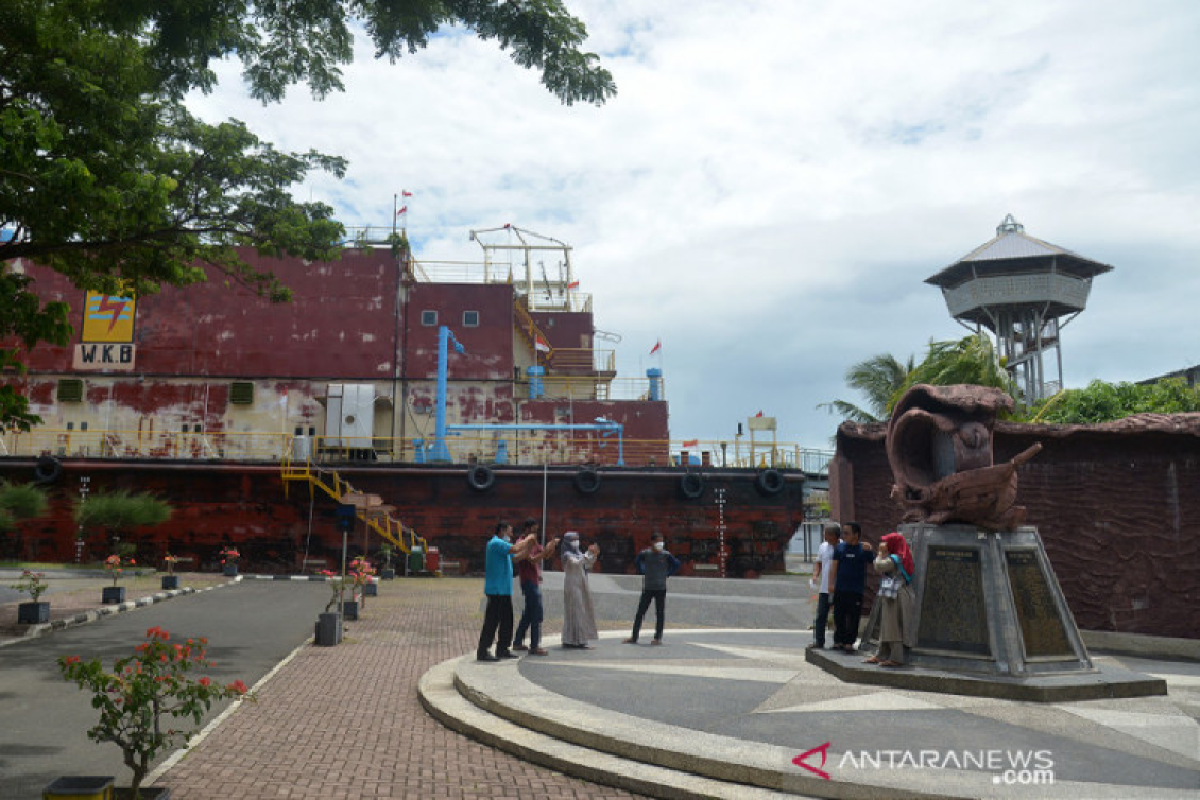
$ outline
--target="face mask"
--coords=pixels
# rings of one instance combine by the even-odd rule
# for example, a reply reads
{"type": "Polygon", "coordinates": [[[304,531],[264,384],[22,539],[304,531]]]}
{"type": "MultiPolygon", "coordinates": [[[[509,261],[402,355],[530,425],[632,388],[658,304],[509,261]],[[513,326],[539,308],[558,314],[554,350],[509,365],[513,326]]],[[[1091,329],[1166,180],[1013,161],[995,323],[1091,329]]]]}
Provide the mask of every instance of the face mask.
{"type": "Polygon", "coordinates": [[[664,543],[660,541],[653,544],[653,549],[657,552],[662,552],[664,549],[664,543]]]}

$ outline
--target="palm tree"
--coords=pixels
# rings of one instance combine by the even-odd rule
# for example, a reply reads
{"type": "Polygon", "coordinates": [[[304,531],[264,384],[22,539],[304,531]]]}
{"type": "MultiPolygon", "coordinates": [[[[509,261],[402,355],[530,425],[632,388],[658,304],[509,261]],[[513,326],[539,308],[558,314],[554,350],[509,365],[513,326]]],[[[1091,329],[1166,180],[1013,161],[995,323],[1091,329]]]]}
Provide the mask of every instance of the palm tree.
{"type": "Polygon", "coordinates": [[[969,335],[958,341],[930,342],[928,352],[924,360],[910,371],[904,384],[896,399],[912,386],[918,384],[940,385],[969,384],[999,388],[1014,397],[1018,397],[1016,384],[1000,360],[990,337],[983,333],[969,335]]]}
{"type": "Polygon", "coordinates": [[[913,359],[910,355],[906,364],[901,364],[892,354],[882,353],[851,366],[846,372],[845,379],[848,386],[867,396],[868,411],[843,399],[817,405],[854,422],[876,422],[886,419],[913,369],[913,359]]]}
{"type": "Polygon", "coordinates": [[[868,410],[847,401],[835,400],[818,406],[854,422],[879,422],[888,419],[895,404],[909,388],[917,384],[941,385],[972,384],[999,388],[1016,397],[1017,389],[1010,375],[998,358],[992,341],[985,333],[969,335],[958,341],[930,341],[925,359],[915,367],[911,355],[905,365],[890,354],[880,354],[850,367],[845,377],[847,385],[867,395],[868,410]]]}

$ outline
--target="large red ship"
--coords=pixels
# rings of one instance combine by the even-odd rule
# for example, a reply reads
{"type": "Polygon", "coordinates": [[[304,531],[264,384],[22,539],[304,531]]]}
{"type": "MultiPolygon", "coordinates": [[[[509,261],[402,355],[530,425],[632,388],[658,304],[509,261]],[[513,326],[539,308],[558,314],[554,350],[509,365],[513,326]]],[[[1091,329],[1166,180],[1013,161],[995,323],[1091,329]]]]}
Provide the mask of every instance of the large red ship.
{"type": "Polygon", "coordinates": [[[617,378],[611,335],[596,329],[591,296],[581,290],[567,244],[509,226],[470,234],[484,250],[481,263],[417,261],[403,240],[380,246],[364,231],[336,261],[266,260],[244,252],[252,266],[277,274],[293,293],[292,303],[276,304],[221,280],[144,297],[110,297],[79,291],[57,273],[28,262],[14,265],[33,278],[40,298],[68,302],[76,332],[68,347],[40,345],[27,357],[28,373],[7,378],[28,396],[42,425],[0,438],[0,478],[38,481],[50,489],[52,514],[23,524],[0,556],[42,560],[92,560],[106,553],[112,542],[73,523],[73,505],[89,493],[117,489],[154,492],[175,509],[170,522],[131,534],[144,562],[172,552],[214,569],[224,545],[238,546],[247,569],[282,573],[336,564],[343,548],[337,513],[355,507],[349,550],[375,556],[384,541],[406,552],[437,547],[444,568],[473,571],[481,567],[482,541],[499,520],[544,519],[551,534],[573,529],[601,544],[601,570],[624,572],[654,531],[663,534],[690,574],[750,576],[783,569],[787,543],[804,518],[804,457],[823,470],[824,457],[775,442],[769,419],[750,419],[748,435],[725,442],[671,441],[663,373],[656,368],[635,379],[617,378]]]}

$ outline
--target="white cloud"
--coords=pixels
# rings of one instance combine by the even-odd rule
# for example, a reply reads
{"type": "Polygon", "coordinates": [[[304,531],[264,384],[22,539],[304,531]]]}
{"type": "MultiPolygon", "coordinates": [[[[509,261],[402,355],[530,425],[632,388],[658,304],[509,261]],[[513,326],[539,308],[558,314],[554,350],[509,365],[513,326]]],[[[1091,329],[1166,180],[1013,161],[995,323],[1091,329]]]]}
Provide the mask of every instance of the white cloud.
{"type": "Polygon", "coordinates": [[[220,91],[193,104],[208,120],[234,116],[283,149],[339,153],[352,161],[346,181],[314,180],[306,192],[335,206],[347,225],[389,225],[394,192],[411,189],[409,224],[420,257],[432,260],[479,258],[466,230],[513,223],[571,243],[582,288],[595,296],[598,328],[621,332],[620,367],[626,375],[645,370],[649,348],[662,337],[674,435],[681,438],[729,436],[739,420],[761,409],[780,418],[781,436],[824,447],[837,422],[814,406],[846,394],[844,368],[878,352],[919,355],[928,341],[963,335],[925,278],[987,240],[1005,213],[1013,212],[1031,234],[1117,267],[1096,281],[1091,307],[1064,331],[1064,364],[1069,386],[1095,378],[1132,380],[1200,362],[1200,340],[1189,308],[1200,241],[1200,166],[1194,151],[1200,136],[1200,7],[1190,2],[907,2],[856,4],[827,2],[689,3],[585,0],[568,4],[589,26],[588,48],[599,53],[618,81],[619,95],[604,107],[562,106],[493,44],[462,35],[437,37],[427,50],[390,65],[363,57],[346,70],[347,91],[317,104],[299,87],[285,104],[263,108],[245,97],[235,73],[227,73],[220,91]]]}

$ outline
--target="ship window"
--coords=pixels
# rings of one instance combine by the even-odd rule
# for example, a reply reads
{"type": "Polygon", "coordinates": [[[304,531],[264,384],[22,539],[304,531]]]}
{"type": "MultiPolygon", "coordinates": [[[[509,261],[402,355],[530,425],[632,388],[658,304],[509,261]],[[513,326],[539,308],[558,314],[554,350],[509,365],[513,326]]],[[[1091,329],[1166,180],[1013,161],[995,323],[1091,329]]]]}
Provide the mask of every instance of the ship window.
{"type": "Polygon", "coordinates": [[[479,311],[463,311],[463,327],[479,327],[479,311]]]}
{"type": "Polygon", "coordinates": [[[73,431],[74,425],[74,423],[70,421],[69,420],[66,424],[66,429],[68,432],[73,431]]]}
{"type": "Polygon", "coordinates": [[[193,432],[196,433],[202,433],[202,425],[200,424],[195,424],[193,427],[193,432]]]}
{"type": "Polygon", "coordinates": [[[88,429],[88,422],[84,421],[83,420],[80,424],[80,431],[87,431],[88,429]]]}
{"type": "Polygon", "coordinates": [[[229,402],[235,404],[253,404],[254,400],[254,384],[251,382],[233,382],[230,386],[229,402]]]}
{"type": "Polygon", "coordinates": [[[82,400],[83,390],[83,381],[80,379],[59,379],[57,386],[57,400],[61,402],[78,402],[82,400]]]}
{"type": "Polygon", "coordinates": [[[432,310],[423,310],[421,316],[421,325],[427,327],[435,327],[438,323],[438,316],[436,311],[432,310]]]}

